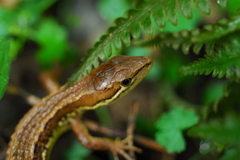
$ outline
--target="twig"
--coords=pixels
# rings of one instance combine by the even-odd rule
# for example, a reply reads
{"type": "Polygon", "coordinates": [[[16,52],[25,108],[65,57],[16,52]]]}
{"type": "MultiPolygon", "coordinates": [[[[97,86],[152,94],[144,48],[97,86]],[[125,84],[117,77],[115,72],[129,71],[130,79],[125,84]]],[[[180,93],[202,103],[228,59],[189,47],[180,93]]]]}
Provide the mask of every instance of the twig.
{"type": "MultiPolygon", "coordinates": [[[[126,135],[124,132],[113,130],[110,129],[102,126],[96,122],[89,120],[84,120],[84,122],[88,129],[95,132],[104,134],[110,136],[119,137],[123,138],[127,136],[126,135]]],[[[161,152],[166,153],[166,152],[165,148],[161,146],[153,140],[150,139],[142,136],[136,135],[134,137],[134,141],[146,147],[154,150],[157,151],[161,152]]]]}
{"type": "Polygon", "coordinates": [[[46,72],[41,72],[41,73],[39,77],[40,81],[44,88],[48,93],[50,93],[56,90],[60,87],[59,84],[54,77],[56,77],[54,73],[52,72],[54,71],[44,71],[46,72]]]}
{"type": "MultiPolygon", "coordinates": [[[[139,107],[139,102],[136,100],[135,100],[132,105],[130,109],[130,111],[128,119],[127,135],[127,137],[131,136],[130,137],[134,138],[133,131],[134,133],[135,126],[135,122],[139,107]]],[[[135,160],[135,158],[136,160],[135,155],[133,150],[131,150],[130,149],[129,154],[133,160],[135,160]]],[[[133,146],[133,141],[131,140],[133,140],[132,138],[129,142],[128,140],[128,146],[133,146]]]]}
{"type": "MultiPolygon", "coordinates": [[[[40,102],[41,100],[41,99],[34,95],[24,90],[19,87],[15,86],[11,84],[10,83],[7,87],[7,92],[10,94],[14,95],[18,95],[22,96],[26,100],[29,105],[33,106],[40,102]]],[[[55,90],[59,88],[59,84],[57,82],[53,77],[55,76],[55,77],[57,76],[53,74],[55,73],[45,71],[40,74],[40,81],[44,87],[47,92],[50,93],[55,90]]]]}
{"type": "Polygon", "coordinates": [[[15,95],[19,95],[23,97],[25,100],[26,98],[27,103],[31,105],[34,105],[40,102],[41,99],[34,95],[29,93],[26,91],[16,86],[10,84],[7,86],[7,90],[6,91],[10,94],[15,95]]]}
{"type": "Polygon", "coordinates": [[[5,160],[6,158],[7,147],[6,147],[0,151],[0,160],[5,160]]]}

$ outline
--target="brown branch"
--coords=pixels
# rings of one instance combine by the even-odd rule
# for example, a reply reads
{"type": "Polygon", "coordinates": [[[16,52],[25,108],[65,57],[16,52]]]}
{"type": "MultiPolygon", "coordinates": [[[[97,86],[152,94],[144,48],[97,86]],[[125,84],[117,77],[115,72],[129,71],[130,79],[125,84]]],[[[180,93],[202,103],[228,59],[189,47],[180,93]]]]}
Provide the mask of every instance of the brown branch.
{"type": "MultiPolygon", "coordinates": [[[[139,101],[135,100],[132,105],[130,109],[130,111],[128,119],[127,135],[127,137],[131,137],[134,138],[134,133],[133,135],[135,127],[135,122],[137,115],[139,107],[139,101]]],[[[133,150],[131,150],[130,149],[129,154],[133,160],[135,160],[135,158],[136,160],[135,155],[133,150]]],[[[133,141],[131,140],[133,140],[132,138],[129,142],[128,140],[128,146],[133,146],[133,141]]]]}
{"type": "MultiPolygon", "coordinates": [[[[96,122],[94,122],[90,120],[84,120],[84,122],[88,129],[90,129],[92,131],[103,134],[110,136],[120,137],[123,138],[127,136],[126,133],[124,133],[120,131],[112,130],[108,128],[102,126],[96,122]]],[[[154,150],[157,151],[161,152],[166,153],[166,152],[165,148],[161,146],[153,140],[142,136],[136,135],[134,137],[134,141],[146,147],[154,150]]]]}
{"type": "Polygon", "coordinates": [[[54,71],[44,71],[46,72],[41,72],[40,76],[39,77],[41,83],[45,90],[49,93],[50,93],[56,90],[60,87],[58,82],[56,80],[56,75],[52,72],[54,71]]]}
{"type": "MultiPolygon", "coordinates": [[[[59,88],[59,84],[58,83],[55,79],[59,76],[58,74],[52,71],[46,71],[41,73],[39,77],[40,81],[47,92],[48,93],[50,93],[59,88]]],[[[41,99],[34,95],[24,90],[19,87],[15,86],[11,84],[9,84],[6,91],[10,94],[15,95],[19,95],[25,99],[29,105],[33,106],[40,102],[41,100],[41,99]]]]}
{"type": "Polygon", "coordinates": [[[34,95],[29,93],[26,91],[16,86],[9,84],[7,87],[7,88],[6,92],[13,95],[19,95],[24,98],[27,102],[29,104],[33,106],[34,105],[40,102],[41,100],[41,99],[34,95]]]}

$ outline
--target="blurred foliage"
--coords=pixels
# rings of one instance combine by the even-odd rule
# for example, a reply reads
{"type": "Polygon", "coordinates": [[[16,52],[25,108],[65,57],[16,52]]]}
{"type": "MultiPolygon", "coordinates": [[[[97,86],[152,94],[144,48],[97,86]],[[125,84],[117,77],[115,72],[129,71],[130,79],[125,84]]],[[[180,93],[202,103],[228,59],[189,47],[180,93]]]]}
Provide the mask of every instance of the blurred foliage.
{"type": "Polygon", "coordinates": [[[121,17],[122,17],[127,10],[131,7],[128,0],[100,0],[98,4],[99,11],[102,16],[105,19],[110,23],[112,23],[116,18],[121,17]]]}
{"type": "Polygon", "coordinates": [[[191,136],[197,136],[202,138],[203,139],[210,141],[216,142],[221,144],[221,148],[226,148],[226,151],[219,150],[220,154],[221,152],[225,153],[221,159],[228,160],[234,160],[239,159],[240,154],[239,153],[240,148],[239,144],[240,124],[240,120],[238,116],[234,115],[225,115],[227,116],[223,119],[217,119],[211,120],[208,124],[204,123],[201,123],[197,126],[189,130],[188,133],[191,136]]]}
{"type": "Polygon", "coordinates": [[[170,113],[166,113],[161,116],[156,122],[156,128],[158,129],[155,136],[157,141],[161,145],[165,147],[170,153],[177,152],[182,152],[185,148],[185,143],[182,131],[196,124],[197,124],[198,120],[199,120],[198,116],[194,113],[194,110],[185,110],[181,107],[176,107],[171,110],[170,113]]]}
{"type": "Polygon", "coordinates": [[[42,13],[50,6],[56,1],[54,0],[45,0],[41,1],[29,0],[23,0],[19,1],[15,0],[15,5],[11,9],[5,6],[4,7],[4,1],[2,2],[3,4],[0,5],[0,21],[1,19],[0,28],[0,36],[2,37],[6,37],[11,40],[9,41],[11,42],[10,47],[10,55],[13,60],[16,57],[20,50],[23,46],[27,39],[32,39],[33,36],[34,38],[35,26],[39,25],[39,22],[43,17],[42,13]]]}
{"type": "Polygon", "coordinates": [[[39,27],[36,31],[36,33],[34,39],[41,47],[41,49],[37,51],[37,58],[42,65],[46,68],[50,67],[54,61],[61,61],[65,58],[64,55],[66,53],[68,44],[67,39],[67,34],[66,30],[59,25],[54,19],[49,19],[45,18],[39,25],[39,27]]]}
{"type": "Polygon", "coordinates": [[[0,99],[1,99],[5,91],[6,87],[8,83],[8,79],[10,68],[10,58],[8,52],[9,54],[9,41],[5,40],[7,39],[0,38],[0,52],[1,50],[0,57],[0,70],[1,68],[0,73],[0,99]]]}
{"type": "Polygon", "coordinates": [[[217,102],[222,96],[223,98],[224,93],[223,89],[226,82],[225,81],[217,82],[213,81],[215,82],[209,82],[209,84],[207,84],[206,89],[205,89],[203,94],[202,95],[202,103],[204,104],[213,102],[217,102]]]}
{"type": "Polygon", "coordinates": [[[188,134],[194,136],[192,135],[196,136],[196,135],[203,138],[207,140],[212,140],[217,142],[223,144],[231,146],[239,146],[239,141],[240,125],[240,121],[239,117],[232,115],[227,115],[223,120],[217,119],[219,120],[212,120],[207,124],[203,123],[203,124],[200,123],[199,125],[192,128],[188,131],[188,134]]]}
{"type": "MultiPolygon", "coordinates": [[[[240,147],[239,138],[240,129],[239,108],[240,104],[239,97],[240,85],[239,81],[240,75],[240,26],[239,3],[235,0],[215,0],[215,4],[212,0],[180,0],[153,0],[149,1],[139,0],[99,0],[97,6],[99,13],[110,26],[115,18],[114,27],[109,27],[105,34],[95,44],[86,57],[82,60],[81,67],[69,80],[70,85],[79,80],[99,64],[99,59],[104,61],[117,54],[123,53],[127,55],[142,56],[151,56],[155,63],[147,78],[159,92],[159,98],[156,107],[158,112],[153,114],[155,117],[147,118],[139,116],[136,130],[145,135],[153,137],[170,152],[184,152],[186,148],[185,136],[192,140],[199,151],[193,158],[194,160],[203,159],[209,156],[213,159],[229,160],[234,159],[240,159],[239,151],[240,147]],[[210,147],[203,151],[203,145],[210,147]],[[211,148],[215,149],[214,154],[211,148]]],[[[36,51],[36,58],[43,69],[50,68],[57,62],[66,62],[75,57],[69,44],[67,27],[60,24],[57,18],[52,15],[47,14],[50,7],[57,2],[53,0],[13,0],[12,4],[0,4],[0,47],[1,51],[0,58],[0,96],[2,96],[7,85],[11,60],[18,58],[26,42],[30,40],[40,46],[36,51]]],[[[88,150],[80,155],[70,151],[66,154],[69,159],[82,159],[89,154],[88,150]]],[[[68,20],[75,24],[77,18],[74,16],[68,20]]],[[[73,150],[79,146],[73,144],[73,150]]],[[[103,117],[104,113],[98,113],[103,117]]]]}
{"type": "Polygon", "coordinates": [[[66,159],[69,160],[82,160],[90,154],[91,152],[90,150],[82,146],[78,141],[74,141],[70,148],[67,149],[65,155],[66,159]]]}
{"type": "MultiPolygon", "coordinates": [[[[64,61],[66,57],[66,53],[70,51],[68,40],[68,34],[66,29],[58,23],[56,19],[43,15],[46,10],[57,0],[43,0],[39,1],[33,0],[12,0],[10,1],[1,1],[0,6],[0,38],[2,38],[1,44],[4,48],[1,54],[2,58],[1,65],[2,63],[1,70],[4,73],[0,76],[6,80],[7,82],[9,75],[8,76],[10,64],[8,60],[12,60],[16,59],[24,46],[25,42],[29,40],[33,41],[39,44],[40,48],[37,52],[36,57],[43,69],[47,69],[51,67],[54,63],[64,61]],[[6,48],[5,41],[8,41],[10,48],[6,48]]],[[[7,83],[2,81],[0,93],[4,93],[7,83]]]]}

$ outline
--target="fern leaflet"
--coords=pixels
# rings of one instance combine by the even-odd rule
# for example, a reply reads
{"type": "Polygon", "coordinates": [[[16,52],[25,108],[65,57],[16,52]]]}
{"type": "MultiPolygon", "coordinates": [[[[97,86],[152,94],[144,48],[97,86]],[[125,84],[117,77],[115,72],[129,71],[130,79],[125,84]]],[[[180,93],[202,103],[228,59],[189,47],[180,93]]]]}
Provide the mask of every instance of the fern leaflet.
{"type": "Polygon", "coordinates": [[[208,75],[212,73],[212,76],[215,77],[221,78],[225,76],[227,77],[225,78],[234,78],[234,77],[238,79],[240,78],[240,54],[233,51],[227,48],[228,49],[222,50],[224,49],[220,49],[217,51],[219,52],[212,55],[205,55],[205,58],[200,58],[199,60],[192,63],[186,66],[181,67],[179,71],[183,75],[200,75],[205,74],[203,75],[208,75]]]}
{"type": "Polygon", "coordinates": [[[232,36],[236,34],[236,32],[240,32],[240,16],[237,16],[230,19],[224,19],[220,20],[217,24],[213,25],[208,25],[204,26],[202,30],[198,29],[195,29],[191,31],[187,31],[185,30],[180,32],[174,33],[161,33],[152,39],[141,43],[140,45],[143,46],[159,46],[161,47],[166,46],[170,47],[170,46],[175,49],[179,49],[181,47],[183,52],[188,55],[190,47],[193,46],[193,52],[197,54],[198,54],[202,47],[205,46],[205,50],[207,54],[212,54],[213,50],[216,45],[216,41],[222,45],[226,43],[227,42],[226,39],[232,39],[232,36]]]}

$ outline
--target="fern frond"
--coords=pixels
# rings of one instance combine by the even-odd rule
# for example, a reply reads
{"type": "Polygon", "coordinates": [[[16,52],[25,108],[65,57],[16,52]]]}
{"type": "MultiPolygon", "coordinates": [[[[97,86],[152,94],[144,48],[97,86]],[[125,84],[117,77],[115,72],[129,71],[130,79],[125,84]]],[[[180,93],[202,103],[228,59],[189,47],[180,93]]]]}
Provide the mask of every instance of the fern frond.
{"type": "Polygon", "coordinates": [[[204,45],[207,54],[212,54],[216,43],[217,42],[222,44],[228,42],[227,40],[232,38],[230,37],[240,31],[240,16],[237,16],[230,19],[221,19],[217,24],[213,25],[207,25],[202,28],[204,29],[196,29],[191,31],[187,31],[185,30],[180,32],[174,33],[161,33],[152,39],[141,43],[140,45],[143,46],[161,46],[159,47],[168,46],[178,50],[180,46],[181,48],[184,53],[187,54],[189,53],[189,49],[192,45],[193,47],[193,52],[197,54],[198,54],[200,50],[204,45]]]}
{"type": "Polygon", "coordinates": [[[239,147],[240,147],[240,141],[239,137],[240,131],[240,121],[239,117],[233,116],[227,115],[229,116],[226,116],[224,121],[222,122],[221,122],[218,120],[214,120],[207,124],[206,123],[198,125],[192,128],[188,131],[188,134],[191,136],[197,136],[202,138],[208,140],[220,143],[227,145],[235,145],[239,147]]]}
{"type": "MultiPolygon", "coordinates": [[[[99,63],[98,58],[104,61],[105,60],[109,59],[112,54],[112,48],[113,46],[118,50],[122,49],[122,45],[129,46],[130,44],[130,34],[135,39],[139,39],[141,32],[141,27],[149,35],[153,35],[153,29],[151,21],[151,17],[153,18],[159,28],[164,28],[165,24],[165,13],[170,23],[174,25],[178,25],[178,18],[176,10],[178,6],[183,15],[187,18],[191,18],[192,13],[191,4],[189,0],[184,0],[180,1],[174,0],[156,0],[154,1],[141,3],[141,7],[137,7],[137,9],[128,11],[127,18],[120,18],[116,20],[116,26],[109,28],[106,34],[102,36],[100,40],[94,45],[93,49],[89,50],[88,55],[84,59],[80,69],[69,79],[69,85],[70,85],[81,79],[82,76],[84,76],[92,70],[92,66],[97,67],[99,63]]],[[[200,11],[201,11],[205,14],[210,14],[210,0],[195,0],[196,4],[200,11]]],[[[226,0],[218,0],[222,2],[226,0]]]]}
{"type": "Polygon", "coordinates": [[[227,77],[225,78],[230,78],[234,77],[239,79],[240,77],[240,54],[239,52],[237,53],[227,48],[225,50],[223,49],[219,49],[218,52],[211,55],[205,55],[205,58],[200,58],[199,60],[192,63],[186,66],[181,67],[179,71],[180,71],[180,74],[185,75],[200,75],[205,74],[203,75],[208,75],[212,73],[212,76],[215,77],[221,78],[225,76],[227,77]]]}

